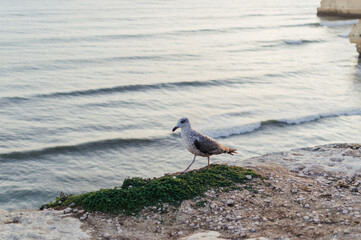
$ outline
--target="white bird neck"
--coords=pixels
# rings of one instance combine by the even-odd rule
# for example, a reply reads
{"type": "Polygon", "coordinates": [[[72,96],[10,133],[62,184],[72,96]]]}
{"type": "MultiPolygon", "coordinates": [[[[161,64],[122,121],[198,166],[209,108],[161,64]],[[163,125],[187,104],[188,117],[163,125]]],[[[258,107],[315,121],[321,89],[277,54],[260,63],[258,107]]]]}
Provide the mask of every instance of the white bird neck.
{"type": "Polygon", "coordinates": [[[182,126],[181,132],[185,133],[191,131],[192,129],[190,124],[187,125],[183,127],[182,126]]]}

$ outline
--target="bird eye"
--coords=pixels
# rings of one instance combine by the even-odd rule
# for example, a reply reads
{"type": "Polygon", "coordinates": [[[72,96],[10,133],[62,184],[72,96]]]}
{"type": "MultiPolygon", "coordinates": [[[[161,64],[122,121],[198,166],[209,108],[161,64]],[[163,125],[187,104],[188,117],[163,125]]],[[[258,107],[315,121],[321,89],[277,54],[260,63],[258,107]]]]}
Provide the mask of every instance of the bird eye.
{"type": "Polygon", "coordinates": [[[183,124],[185,121],[186,120],[181,120],[183,121],[179,122],[183,124]]]}

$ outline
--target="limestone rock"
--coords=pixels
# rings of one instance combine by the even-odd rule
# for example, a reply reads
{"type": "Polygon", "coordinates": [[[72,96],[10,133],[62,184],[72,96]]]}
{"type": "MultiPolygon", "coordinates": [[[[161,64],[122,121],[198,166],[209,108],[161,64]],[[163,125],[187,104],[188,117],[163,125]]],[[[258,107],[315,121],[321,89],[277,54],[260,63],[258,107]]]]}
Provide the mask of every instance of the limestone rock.
{"type": "Polygon", "coordinates": [[[357,0],[323,0],[321,1],[321,5],[317,10],[317,15],[320,16],[336,16],[354,18],[361,18],[361,1],[357,0]]]}
{"type": "MultiPolygon", "coordinates": [[[[357,50],[361,57],[361,20],[359,20],[359,22],[353,26],[351,30],[349,35],[349,39],[351,43],[355,43],[356,45],[357,50]]],[[[361,4],[361,1],[360,2],[361,4]]]]}

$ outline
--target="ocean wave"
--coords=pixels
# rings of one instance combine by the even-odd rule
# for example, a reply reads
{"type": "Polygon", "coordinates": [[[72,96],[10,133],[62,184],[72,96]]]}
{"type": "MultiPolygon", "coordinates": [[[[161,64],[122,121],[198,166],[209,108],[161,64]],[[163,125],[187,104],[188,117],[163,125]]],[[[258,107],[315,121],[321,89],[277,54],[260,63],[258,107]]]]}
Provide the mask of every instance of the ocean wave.
{"type": "Polygon", "coordinates": [[[357,23],[358,21],[358,19],[354,20],[348,20],[334,21],[330,21],[320,22],[319,25],[322,26],[332,27],[343,26],[352,25],[357,23]]]}
{"type": "Polygon", "coordinates": [[[205,134],[206,134],[214,138],[224,138],[229,137],[235,135],[239,135],[253,132],[262,129],[262,127],[266,126],[283,124],[290,125],[297,125],[305,123],[310,122],[316,121],[323,118],[328,118],[344,116],[348,116],[361,115],[361,108],[357,108],[353,109],[341,110],[332,112],[316,114],[294,118],[274,119],[270,119],[238,126],[233,126],[228,128],[216,129],[212,129],[204,130],[205,134]]]}
{"type": "Polygon", "coordinates": [[[111,149],[116,149],[121,147],[134,146],[141,146],[153,143],[162,140],[160,139],[128,138],[129,139],[116,138],[114,139],[109,139],[93,141],[68,145],[61,145],[51,146],[39,149],[35,149],[19,151],[15,151],[6,153],[0,153],[0,162],[15,159],[19,160],[24,159],[34,158],[45,155],[54,154],[72,154],[75,152],[81,153],[98,150],[111,149]]]}
{"type": "Polygon", "coordinates": [[[59,70],[76,69],[84,67],[90,67],[93,65],[100,65],[104,64],[124,62],[137,61],[157,61],[161,62],[168,61],[183,61],[187,59],[193,59],[198,57],[198,55],[192,54],[164,54],[162,55],[142,55],[120,56],[111,57],[95,58],[80,58],[62,59],[58,59],[44,62],[44,61],[35,62],[29,63],[32,65],[24,65],[5,68],[0,68],[0,72],[11,74],[15,72],[27,72],[40,71],[59,70]]]}
{"type": "MultiPolygon", "coordinates": [[[[80,90],[71,91],[63,92],[56,92],[44,94],[40,94],[34,95],[31,97],[40,98],[45,98],[68,97],[98,95],[114,93],[128,92],[141,91],[163,89],[172,89],[182,87],[200,87],[207,86],[205,87],[213,86],[217,86],[220,84],[241,84],[250,83],[250,81],[240,78],[227,78],[225,79],[217,79],[201,81],[187,81],[173,82],[163,83],[145,84],[125,85],[117,86],[106,88],[100,88],[80,90]]],[[[252,81],[253,84],[258,81],[252,81]]]]}
{"type": "Polygon", "coordinates": [[[329,118],[333,117],[346,116],[361,115],[361,109],[357,108],[358,109],[351,109],[334,111],[334,112],[323,113],[311,115],[306,116],[292,119],[293,118],[287,119],[282,119],[276,120],[279,122],[289,124],[301,124],[303,123],[315,121],[324,118],[329,118]]]}
{"type": "Polygon", "coordinates": [[[301,39],[297,40],[284,40],[284,43],[288,45],[299,45],[307,43],[318,43],[322,41],[318,40],[306,40],[301,39]]]}
{"type": "Polygon", "coordinates": [[[347,30],[347,31],[341,34],[338,34],[338,36],[344,38],[348,38],[349,35],[351,30],[347,30]]]}
{"type": "Polygon", "coordinates": [[[205,130],[204,132],[205,134],[210,136],[213,138],[224,138],[235,135],[239,135],[256,131],[257,130],[261,127],[262,123],[263,122],[255,122],[257,123],[253,123],[237,126],[235,126],[227,128],[219,129],[205,130]]]}
{"type": "Polygon", "coordinates": [[[29,100],[28,98],[22,97],[4,97],[0,99],[0,105],[6,103],[6,104],[13,103],[18,103],[29,100]]]}
{"type": "Polygon", "coordinates": [[[0,106],[5,105],[24,102],[25,101],[29,101],[33,99],[43,99],[74,97],[101,95],[116,93],[131,92],[154,90],[174,89],[178,89],[182,87],[207,87],[223,85],[229,85],[238,84],[236,85],[251,83],[265,83],[259,80],[254,80],[250,81],[249,79],[238,77],[233,78],[215,79],[200,81],[184,81],[176,82],[160,83],[146,84],[124,85],[117,86],[104,88],[99,88],[79,90],[59,92],[55,92],[40,94],[36,94],[25,97],[16,97],[18,96],[0,98],[0,106]]]}

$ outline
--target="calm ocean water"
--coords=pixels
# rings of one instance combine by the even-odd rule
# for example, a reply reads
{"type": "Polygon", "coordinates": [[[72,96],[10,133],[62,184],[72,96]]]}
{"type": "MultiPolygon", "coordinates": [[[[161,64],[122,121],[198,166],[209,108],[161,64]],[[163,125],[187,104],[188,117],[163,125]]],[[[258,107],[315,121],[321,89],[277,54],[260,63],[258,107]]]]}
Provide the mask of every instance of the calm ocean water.
{"type": "MultiPolygon", "coordinates": [[[[339,142],[361,142],[361,66],[354,46],[348,42],[347,34],[355,20],[317,18],[316,13],[319,0],[233,1],[215,1],[209,0],[187,1],[72,1],[17,1],[3,0],[0,9],[0,151],[0,209],[36,208],[58,196],[61,191],[74,194],[120,185],[124,178],[135,176],[151,177],[185,169],[193,156],[182,147],[179,133],[170,133],[179,117],[188,117],[195,128],[238,150],[238,156],[213,156],[210,161],[225,161],[236,158],[240,160],[257,155],[294,148],[339,142]]],[[[199,157],[192,168],[205,166],[207,160],[199,157]]]]}

